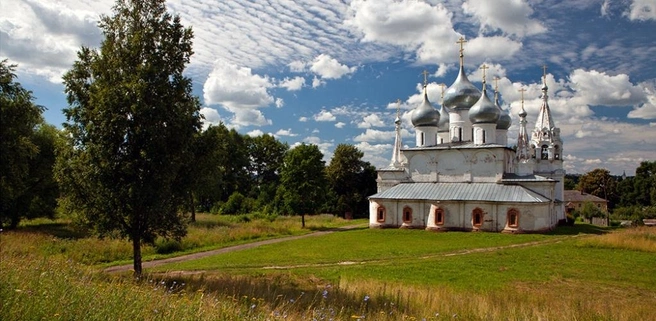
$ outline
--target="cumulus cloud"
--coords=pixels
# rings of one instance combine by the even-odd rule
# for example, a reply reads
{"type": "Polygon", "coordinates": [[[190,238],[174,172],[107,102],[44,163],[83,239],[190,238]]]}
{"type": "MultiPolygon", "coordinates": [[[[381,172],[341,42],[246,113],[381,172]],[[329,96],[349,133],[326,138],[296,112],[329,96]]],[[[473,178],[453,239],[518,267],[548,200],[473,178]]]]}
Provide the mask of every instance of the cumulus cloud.
{"type": "Polygon", "coordinates": [[[305,86],[305,78],[300,76],[296,76],[298,77],[290,78],[286,77],[279,83],[279,87],[285,88],[289,91],[295,91],[299,90],[303,87],[305,86]]]}
{"type": "Polygon", "coordinates": [[[357,67],[349,67],[341,63],[329,55],[321,54],[314,59],[310,66],[310,70],[324,79],[338,79],[357,70],[357,67]]]}
{"type": "Polygon", "coordinates": [[[365,133],[363,133],[353,138],[353,140],[357,142],[386,142],[394,139],[395,135],[395,130],[389,131],[384,131],[372,129],[366,129],[365,133]]]}
{"type": "Polygon", "coordinates": [[[500,30],[504,33],[514,35],[521,37],[541,33],[547,30],[540,22],[529,18],[533,14],[533,10],[527,2],[520,0],[498,0],[493,2],[485,0],[468,0],[461,5],[465,13],[472,15],[478,20],[482,31],[489,30],[491,31],[500,30]]]}
{"type": "Polygon", "coordinates": [[[336,120],[336,117],[330,112],[326,110],[321,110],[318,114],[314,115],[314,120],[319,122],[334,121],[336,120]]]}
{"type": "Polygon", "coordinates": [[[247,132],[247,135],[251,137],[256,137],[260,136],[264,134],[264,132],[258,129],[257,129],[247,132]]]}
{"type": "Polygon", "coordinates": [[[630,9],[627,15],[630,20],[638,20],[642,21],[651,20],[656,20],[656,3],[652,0],[633,0],[631,4],[630,9]]]}
{"type": "Polygon", "coordinates": [[[274,135],[274,136],[278,137],[285,136],[294,137],[299,135],[294,133],[293,133],[291,128],[287,128],[289,129],[281,129],[277,131],[274,135]]]}
{"type": "Polygon", "coordinates": [[[222,121],[218,112],[215,108],[204,107],[200,109],[200,114],[203,116],[202,125],[203,130],[207,129],[210,125],[214,126],[219,125],[222,121]]]}
{"type": "Polygon", "coordinates": [[[336,128],[340,128],[340,129],[344,127],[346,124],[343,122],[337,122],[335,125],[336,128]]]}
{"type": "Polygon", "coordinates": [[[358,123],[357,128],[361,128],[382,127],[387,125],[380,119],[380,118],[377,114],[373,113],[364,117],[362,122],[358,123]]]}
{"type": "Polygon", "coordinates": [[[570,76],[571,86],[579,95],[572,100],[576,103],[584,103],[589,105],[622,106],[635,105],[645,101],[646,97],[643,89],[631,83],[627,74],[620,74],[611,76],[603,72],[599,72],[595,70],[586,71],[582,69],[575,69],[570,76]]]}
{"type": "Polygon", "coordinates": [[[274,103],[274,98],[269,94],[268,89],[274,86],[268,76],[262,76],[252,73],[251,69],[246,67],[242,67],[226,62],[217,61],[212,71],[209,75],[203,87],[205,104],[214,105],[220,105],[234,114],[232,121],[236,126],[244,126],[253,125],[260,126],[272,123],[257,109],[274,103]]]}
{"type": "Polygon", "coordinates": [[[326,84],[326,82],[315,76],[312,81],[312,87],[315,88],[319,87],[326,84]]]}
{"type": "Polygon", "coordinates": [[[299,122],[307,122],[308,118],[303,116],[299,118],[299,122]]]}

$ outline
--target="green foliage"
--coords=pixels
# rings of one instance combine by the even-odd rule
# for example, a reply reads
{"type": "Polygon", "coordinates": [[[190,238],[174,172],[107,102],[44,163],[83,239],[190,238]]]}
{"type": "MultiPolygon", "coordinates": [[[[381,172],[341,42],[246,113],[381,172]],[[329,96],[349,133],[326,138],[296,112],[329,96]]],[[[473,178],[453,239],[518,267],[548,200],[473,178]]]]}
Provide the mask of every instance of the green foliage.
{"type": "Polygon", "coordinates": [[[15,80],[16,76],[13,72],[16,66],[8,64],[7,60],[2,60],[0,64],[0,205],[0,228],[6,225],[10,228],[15,228],[22,218],[30,218],[47,216],[52,218],[56,205],[56,199],[59,195],[58,187],[53,178],[53,165],[55,161],[55,147],[60,139],[58,131],[52,126],[44,124],[41,114],[45,108],[34,104],[32,92],[25,89],[15,80]]]}
{"type": "Polygon", "coordinates": [[[264,134],[256,137],[248,138],[248,152],[250,160],[249,171],[252,177],[251,196],[258,199],[258,205],[262,206],[272,201],[275,196],[275,190],[280,180],[279,174],[284,162],[284,157],[289,148],[287,144],[279,141],[274,137],[268,134],[264,134]]]}
{"type": "Polygon", "coordinates": [[[368,217],[368,202],[367,197],[376,192],[376,172],[374,167],[369,163],[362,160],[364,154],[353,145],[339,144],[335,150],[334,155],[330,163],[326,168],[326,175],[328,179],[332,198],[333,207],[341,213],[350,212],[356,217],[368,217]]]}
{"type": "Polygon", "coordinates": [[[251,198],[246,197],[238,192],[234,192],[228,199],[221,207],[219,213],[222,214],[247,214],[253,211],[255,204],[255,200],[251,198]]]}
{"type": "Polygon", "coordinates": [[[289,214],[302,216],[302,225],[305,226],[305,214],[316,214],[324,203],[325,199],[327,182],[325,171],[325,163],[323,160],[323,155],[316,145],[307,145],[303,143],[291,150],[286,154],[281,172],[281,183],[279,187],[285,209],[289,214]]]}
{"type": "Polygon", "coordinates": [[[608,206],[611,210],[619,200],[617,193],[617,182],[615,178],[611,176],[609,170],[597,168],[581,176],[576,187],[577,190],[605,199],[609,201],[608,206]]]}
{"type": "Polygon", "coordinates": [[[594,203],[590,202],[584,202],[582,208],[577,211],[579,215],[580,216],[584,218],[589,219],[593,217],[606,217],[607,213],[606,213],[596,206],[594,203]]]}
{"type": "Polygon", "coordinates": [[[116,233],[133,241],[135,274],[141,274],[141,242],[152,243],[159,236],[179,238],[185,234],[185,218],[178,212],[188,195],[189,181],[184,176],[185,165],[193,159],[190,148],[195,134],[200,128],[199,101],[192,93],[192,81],[182,74],[192,54],[192,30],[181,26],[179,16],[172,17],[167,11],[163,0],[135,1],[118,1],[113,9],[113,16],[102,16],[99,25],[105,37],[99,50],[82,47],[72,69],[64,75],[65,89],[70,107],[64,110],[68,122],[64,125],[70,136],[73,148],[59,158],[57,178],[73,210],[78,211],[101,236],[116,233]]]}

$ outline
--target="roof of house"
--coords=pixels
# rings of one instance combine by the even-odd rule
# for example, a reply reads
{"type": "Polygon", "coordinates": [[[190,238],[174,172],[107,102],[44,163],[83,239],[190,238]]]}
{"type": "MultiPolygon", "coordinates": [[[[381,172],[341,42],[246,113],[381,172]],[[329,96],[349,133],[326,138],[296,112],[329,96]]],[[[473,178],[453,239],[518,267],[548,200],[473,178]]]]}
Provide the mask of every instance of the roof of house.
{"type": "Polygon", "coordinates": [[[544,196],[518,185],[505,185],[494,183],[401,183],[387,190],[373,195],[368,198],[373,199],[417,200],[442,201],[480,201],[501,202],[524,203],[541,203],[550,202],[551,200],[544,196]]]}
{"type": "Polygon", "coordinates": [[[564,198],[565,202],[587,202],[585,201],[592,202],[607,202],[607,200],[603,198],[598,197],[594,195],[589,194],[576,190],[565,190],[564,193],[564,198]]]}

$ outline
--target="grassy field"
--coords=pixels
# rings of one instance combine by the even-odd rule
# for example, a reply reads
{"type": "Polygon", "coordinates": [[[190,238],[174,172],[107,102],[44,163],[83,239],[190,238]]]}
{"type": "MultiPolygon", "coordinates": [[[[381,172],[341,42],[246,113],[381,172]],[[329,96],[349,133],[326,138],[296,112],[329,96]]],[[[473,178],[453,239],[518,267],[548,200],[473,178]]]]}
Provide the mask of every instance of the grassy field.
{"type": "MultiPolygon", "coordinates": [[[[89,258],[102,257],[116,240],[96,240],[77,233],[67,224],[42,222],[26,226],[20,231],[0,234],[0,315],[12,320],[56,319],[75,320],[139,319],[150,320],[453,320],[656,320],[653,308],[656,304],[656,229],[643,227],[610,231],[585,225],[559,229],[552,234],[512,235],[489,233],[433,233],[417,230],[380,230],[358,229],[291,241],[160,267],[140,281],[133,281],[129,275],[108,275],[92,264],[113,264],[126,258],[120,255],[112,262],[89,258]]],[[[294,219],[285,231],[286,217],[274,221],[203,216],[201,222],[191,227],[189,237],[206,240],[182,251],[218,247],[270,237],[308,233],[290,226],[301,225],[294,219]],[[226,234],[225,224],[231,224],[230,230],[257,230],[252,238],[245,232],[222,238],[200,234],[226,234]],[[264,232],[260,225],[267,226],[277,232],[264,232]]],[[[325,217],[308,222],[314,231],[354,223],[325,217]]],[[[154,246],[149,255],[158,255],[154,246]]]]}

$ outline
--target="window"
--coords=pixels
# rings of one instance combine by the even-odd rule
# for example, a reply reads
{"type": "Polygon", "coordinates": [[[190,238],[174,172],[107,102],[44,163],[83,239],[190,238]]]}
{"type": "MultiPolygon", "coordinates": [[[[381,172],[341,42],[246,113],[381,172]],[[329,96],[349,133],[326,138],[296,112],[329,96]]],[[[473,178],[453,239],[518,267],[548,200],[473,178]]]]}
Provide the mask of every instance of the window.
{"type": "Polygon", "coordinates": [[[482,132],[482,143],[485,144],[486,142],[486,132],[484,129],[482,132]]]}
{"type": "Polygon", "coordinates": [[[543,160],[547,160],[548,158],[548,146],[546,145],[542,145],[541,152],[541,159],[543,160]]]}
{"type": "Polygon", "coordinates": [[[411,223],[412,221],[412,209],[409,207],[405,207],[403,210],[403,216],[402,218],[404,223],[411,223]]]}
{"type": "Polygon", "coordinates": [[[379,222],[383,222],[385,221],[386,211],[385,207],[381,206],[380,205],[377,209],[377,221],[379,222]]]}
{"type": "Polygon", "coordinates": [[[424,133],[421,133],[420,140],[420,146],[423,146],[424,144],[424,140],[425,136],[424,138],[424,133]]]}
{"type": "Polygon", "coordinates": [[[509,227],[516,227],[518,226],[518,222],[519,214],[518,210],[514,209],[510,209],[507,214],[507,223],[509,227]]]}
{"type": "Polygon", "coordinates": [[[560,158],[559,154],[560,156],[559,146],[556,145],[554,148],[555,155],[554,155],[556,160],[559,160],[560,158]]]}
{"type": "Polygon", "coordinates": [[[458,141],[462,141],[463,130],[462,128],[458,128],[458,141]]]}
{"type": "Polygon", "coordinates": [[[440,208],[436,208],[438,209],[435,209],[435,224],[438,225],[443,225],[444,223],[444,210],[440,208]]]}
{"type": "Polygon", "coordinates": [[[601,208],[601,204],[599,202],[597,205],[598,208],[601,208]]]}
{"type": "Polygon", "coordinates": [[[479,227],[482,225],[483,219],[483,213],[481,209],[479,208],[477,208],[473,210],[472,215],[472,220],[473,226],[478,227],[479,227]]]}

